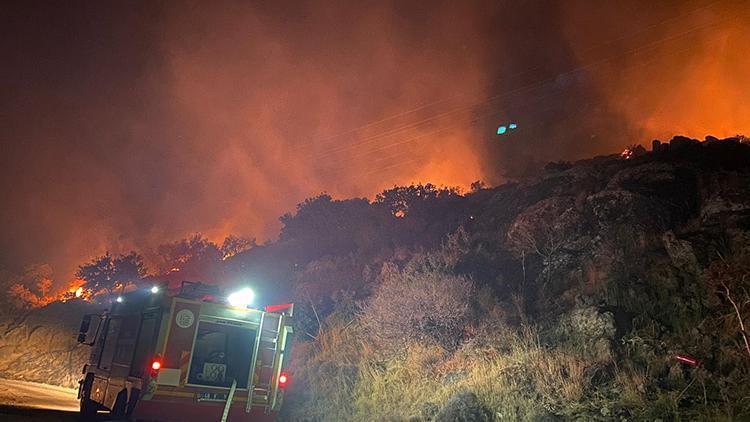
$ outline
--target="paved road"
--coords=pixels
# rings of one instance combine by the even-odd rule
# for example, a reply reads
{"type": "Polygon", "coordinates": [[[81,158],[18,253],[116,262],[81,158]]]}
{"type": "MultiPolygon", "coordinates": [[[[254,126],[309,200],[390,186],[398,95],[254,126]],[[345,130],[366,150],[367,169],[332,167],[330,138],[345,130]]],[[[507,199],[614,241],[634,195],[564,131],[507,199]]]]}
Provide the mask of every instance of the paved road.
{"type": "Polygon", "coordinates": [[[76,414],[79,405],[76,396],[76,390],[43,384],[14,380],[0,379],[0,421],[52,421],[71,422],[76,420],[76,414]]]}
{"type": "Polygon", "coordinates": [[[7,422],[78,422],[78,413],[65,411],[43,409],[23,407],[13,407],[0,405],[0,421],[7,422]]]}

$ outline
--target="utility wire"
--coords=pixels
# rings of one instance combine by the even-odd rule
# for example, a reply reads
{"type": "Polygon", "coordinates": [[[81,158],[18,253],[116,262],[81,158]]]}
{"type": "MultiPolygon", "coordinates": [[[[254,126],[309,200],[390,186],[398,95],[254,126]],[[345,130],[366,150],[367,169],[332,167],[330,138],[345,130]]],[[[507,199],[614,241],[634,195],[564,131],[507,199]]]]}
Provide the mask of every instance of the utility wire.
{"type": "Polygon", "coordinates": [[[454,115],[460,112],[467,112],[480,106],[487,105],[506,98],[539,88],[560,78],[574,74],[631,54],[638,54],[645,50],[672,40],[678,39],[690,34],[716,25],[732,18],[737,18],[733,16],[728,19],[721,19],[705,24],[694,27],[676,34],[647,43],[635,48],[582,65],[578,66],[554,76],[537,81],[490,97],[484,100],[475,102],[466,106],[458,106],[433,116],[392,129],[386,132],[363,138],[355,143],[338,146],[314,156],[313,159],[319,160],[344,151],[370,144],[391,136],[417,129],[423,125],[434,122],[444,117],[454,115]]]}
{"type": "MultiPolygon", "coordinates": [[[[571,69],[554,77],[532,83],[502,94],[503,97],[537,89],[558,78],[562,75],[567,75],[602,64],[623,56],[633,54],[639,54],[647,49],[672,40],[678,39],[697,31],[719,24],[730,19],[720,19],[713,22],[695,27],[674,35],[648,43],[620,54],[612,56],[571,69]]],[[[418,135],[404,139],[400,139],[390,143],[356,154],[358,156],[375,152],[410,143],[420,139],[453,129],[467,126],[463,121],[460,125],[454,124],[423,132],[418,135]]],[[[568,93],[564,90],[548,94],[530,101],[528,106],[547,98],[568,93]]],[[[480,113],[479,117],[471,119],[470,124],[475,124],[494,111],[490,110],[489,112],[480,113]]],[[[637,62],[624,68],[610,69],[611,70],[621,70],[647,64],[647,62],[637,62]]],[[[690,45],[688,48],[670,51],[667,55],[677,54],[693,49],[690,45]]],[[[411,125],[411,129],[416,129],[424,122],[417,122],[411,125]]],[[[427,119],[431,121],[450,113],[442,113],[438,116],[427,119]]],[[[490,101],[485,101],[473,104],[475,108],[490,101]]],[[[654,60],[665,56],[660,56],[653,59],[654,60]]],[[[393,158],[399,157],[397,153],[393,158]]],[[[530,127],[528,124],[523,127],[530,127]]],[[[732,16],[736,18],[741,16],[732,16]]]]}
{"type": "MultiPolygon", "coordinates": [[[[309,143],[308,146],[312,147],[322,142],[325,143],[349,134],[358,132],[398,118],[424,110],[433,106],[448,102],[458,97],[458,95],[424,104],[412,109],[406,110],[390,116],[377,120],[368,123],[326,138],[320,138],[309,143]]],[[[722,1],[714,1],[681,14],[661,20],[619,37],[609,40],[587,48],[580,54],[584,54],[592,51],[638,35],[671,21],[681,19],[711,7],[722,1]]],[[[382,136],[387,136],[398,131],[400,128],[391,128],[382,133],[367,137],[367,139],[373,139],[382,136]]],[[[539,69],[539,66],[533,68],[524,70],[511,75],[510,79],[539,69]]],[[[328,156],[324,153],[322,157],[328,156]]],[[[433,117],[427,120],[432,121],[433,117]]],[[[445,113],[441,113],[437,118],[445,113]]]]}

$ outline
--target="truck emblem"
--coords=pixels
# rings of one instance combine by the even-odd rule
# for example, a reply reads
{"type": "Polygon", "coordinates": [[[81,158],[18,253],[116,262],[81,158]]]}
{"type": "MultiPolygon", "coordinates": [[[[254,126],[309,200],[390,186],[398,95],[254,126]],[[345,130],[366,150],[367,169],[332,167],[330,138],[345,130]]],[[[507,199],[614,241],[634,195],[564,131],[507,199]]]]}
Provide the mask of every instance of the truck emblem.
{"type": "Polygon", "coordinates": [[[191,310],[187,309],[181,309],[176,315],[175,320],[177,325],[181,328],[188,328],[192,326],[194,322],[194,314],[191,310]]]}

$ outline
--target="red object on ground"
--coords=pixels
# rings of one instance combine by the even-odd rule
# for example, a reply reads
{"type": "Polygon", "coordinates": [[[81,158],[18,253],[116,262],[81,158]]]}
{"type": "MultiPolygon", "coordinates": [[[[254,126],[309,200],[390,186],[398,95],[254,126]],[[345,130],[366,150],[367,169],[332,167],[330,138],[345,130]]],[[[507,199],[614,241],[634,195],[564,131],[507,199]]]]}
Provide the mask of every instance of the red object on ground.
{"type": "Polygon", "coordinates": [[[699,364],[698,360],[689,356],[679,354],[675,356],[677,360],[690,365],[693,366],[698,366],[699,364]]]}
{"type": "Polygon", "coordinates": [[[294,305],[290,303],[286,303],[288,304],[268,305],[263,309],[267,312],[275,312],[282,311],[288,309],[289,309],[294,305]]]}

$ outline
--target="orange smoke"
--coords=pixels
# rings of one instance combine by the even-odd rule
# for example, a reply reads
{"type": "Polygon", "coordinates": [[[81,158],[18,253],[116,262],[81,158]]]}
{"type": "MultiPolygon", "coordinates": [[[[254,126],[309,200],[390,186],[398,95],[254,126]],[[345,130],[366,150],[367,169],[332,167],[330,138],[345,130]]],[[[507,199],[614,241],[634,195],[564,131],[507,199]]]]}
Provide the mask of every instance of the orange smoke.
{"type": "MultiPolygon", "coordinates": [[[[591,73],[611,108],[622,115],[633,129],[638,142],[645,142],[652,138],[668,139],[675,135],[683,135],[700,139],[709,134],[719,137],[727,137],[750,132],[750,79],[747,75],[750,63],[747,47],[750,43],[750,33],[747,29],[748,11],[746,2],[711,2],[703,5],[693,3],[661,15],[649,26],[640,27],[637,13],[627,14],[618,19],[634,23],[631,28],[622,32],[634,34],[607,46],[618,54],[598,55],[596,49],[588,49],[579,42],[572,43],[583,62],[594,61],[603,57],[612,59],[592,68],[591,73]]],[[[569,27],[568,32],[573,40],[581,39],[586,30],[569,27]]],[[[610,10],[595,10],[602,22],[611,22],[610,10]]]]}
{"type": "Polygon", "coordinates": [[[370,197],[391,186],[422,182],[467,188],[474,180],[501,183],[513,165],[519,174],[533,174],[547,162],[621,151],[625,146],[675,134],[727,136],[750,131],[748,31],[745,2],[718,2],[714,0],[599,2],[577,0],[550,2],[426,2],[333,0],[328,2],[144,2],[134,5],[92,4],[88,13],[50,4],[43,15],[23,1],[14,6],[24,17],[7,28],[13,42],[2,72],[8,100],[0,104],[8,147],[0,157],[0,189],[8,206],[0,208],[0,268],[50,262],[58,279],[69,280],[78,265],[108,251],[116,254],[136,250],[148,257],[160,244],[201,232],[216,243],[230,233],[267,240],[276,238],[280,225],[278,217],[306,198],[325,191],[336,197],[370,197]],[[500,139],[495,135],[498,120],[519,122],[518,130],[500,139]]]}

